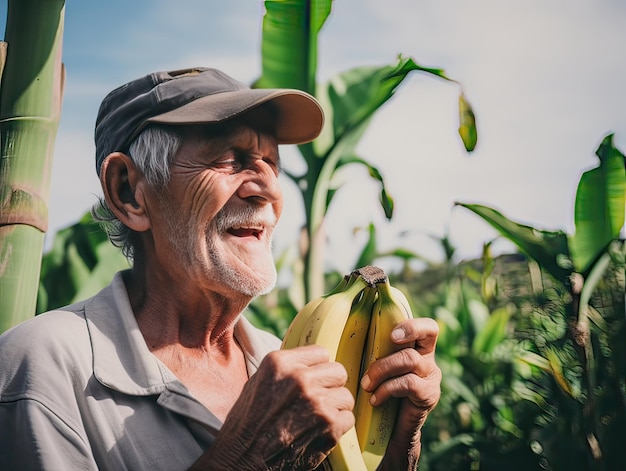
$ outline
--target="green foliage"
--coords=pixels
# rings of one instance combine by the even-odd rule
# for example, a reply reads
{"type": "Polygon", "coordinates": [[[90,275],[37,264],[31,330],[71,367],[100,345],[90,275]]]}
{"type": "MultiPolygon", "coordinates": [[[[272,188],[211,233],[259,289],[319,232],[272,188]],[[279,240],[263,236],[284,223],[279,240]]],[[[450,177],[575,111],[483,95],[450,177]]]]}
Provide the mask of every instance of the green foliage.
{"type": "Polygon", "coordinates": [[[603,253],[610,242],[615,239],[624,225],[626,201],[626,180],[625,157],[613,144],[613,135],[609,134],[601,143],[596,153],[600,161],[600,166],[584,173],[580,180],[576,196],[575,209],[575,221],[576,231],[570,242],[573,261],[577,271],[585,276],[589,273],[595,260],[603,253]]]}
{"type": "Polygon", "coordinates": [[[568,331],[568,307],[572,301],[568,288],[531,260],[521,255],[507,255],[492,259],[487,249],[481,259],[457,263],[449,259],[443,264],[431,265],[422,271],[406,271],[392,275],[393,283],[409,293],[416,315],[436,318],[440,328],[436,360],[443,371],[442,396],[440,402],[427,421],[423,434],[423,451],[420,470],[557,470],[620,469],[618,465],[624,462],[624,447],[618,443],[626,427],[624,392],[626,388],[626,346],[624,342],[625,247],[622,240],[610,245],[610,262],[590,301],[600,354],[595,357],[597,393],[596,405],[600,424],[598,435],[605,459],[600,465],[591,458],[582,420],[586,396],[584,389],[584,370],[568,331]]]}
{"type": "Polygon", "coordinates": [[[456,203],[472,211],[489,223],[505,237],[514,242],[520,249],[524,253],[536,261],[556,278],[566,282],[572,270],[569,248],[567,244],[567,235],[561,231],[546,231],[511,221],[495,209],[477,204],[456,203]]]}
{"type": "Polygon", "coordinates": [[[514,243],[554,280],[552,288],[539,290],[531,312],[518,327],[524,338],[527,353],[523,358],[527,364],[549,374],[553,382],[548,384],[544,378],[536,383],[540,398],[552,411],[542,416],[545,426],[540,430],[547,461],[553,469],[614,469],[626,459],[626,450],[615,441],[615,432],[626,430],[626,406],[624,329],[624,262],[626,250],[624,242],[617,239],[623,226],[626,207],[626,158],[612,145],[612,135],[608,135],[602,142],[596,154],[600,161],[598,167],[584,172],[578,186],[575,207],[576,232],[572,237],[560,232],[548,232],[515,223],[493,209],[478,205],[460,204],[481,217],[514,243]],[[615,280],[620,292],[608,308],[601,309],[594,305],[593,296],[599,285],[609,276],[615,280]],[[565,454],[552,438],[563,430],[573,434],[574,447],[565,454]],[[623,276],[606,275],[617,266],[623,276]]]}
{"type": "MultiPolygon", "coordinates": [[[[432,265],[422,272],[405,272],[400,276],[393,276],[393,282],[411,294],[416,305],[414,311],[415,315],[432,317],[437,320],[440,330],[437,351],[437,361],[443,373],[442,396],[439,404],[429,418],[423,431],[423,451],[419,469],[432,470],[509,469],[514,470],[540,469],[538,464],[542,457],[531,448],[533,418],[539,414],[540,406],[525,399],[534,394],[526,387],[525,378],[529,373],[527,365],[519,361],[525,350],[514,338],[515,321],[520,311],[508,297],[487,294],[482,287],[489,284],[497,291],[502,268],[510,263],[524,263],[512,257],[492,259],[488,250],[484,250],[483,259],[455,264],[450,257],[440,266],[432,265]]],[[[449,245],[442,240],[442,247],[449,245]]]]}
{"type": "Polygon", "coordinates": [[[494,209],[481,205],[460,203],[456,203],[474,212],[490,224],[505,237],[514,243],[526,254],[558,280],[564,283],[569,283],[572,273],[580,273],[584,278],[590,274],[594,264],[612,241],[618,237],[620,230],[624,225],[626,202],[626,181],[625,156],[612,145],[612,135],[608,135],[602,142],[596,153],[600,161],[598,167],[584,172],[580,180],[576,196],[575,211],[576,233],[571,237],[560,231],[545,231],[532,227],[513,222],[494,209]]]}
{"type": "Polygon", "coordinates": [[[625,270],[625,250],[623,241],[614,241],[608,248],[610,261],[588,304],[591,322],[589,334],[592,356],[582,355],[584,342],[575,338],[576,330],[572,328],[571,318],[572,294],[566,286],[544,273],[540,292],[519,302],[522,312],[516,324],[516,336],[528,351],[522,360],[535,369],[546,373],[534,377],[531,384],[539,394],[544,404],[536,420],[540,427],[535,434],[545,453],[550,469],[586,470],[591,469],[619,469],[626,458],[626,451],[617,438],[626,430],[626,386],[626,347],[623,340],[626,334],[624,314],[625,270]],[[570,437],[571,446],[566,449],[555,438],[564,434],[570,437]],[[591,433],[595,439],[590,442],[591,433]]]}
{"type": "Polygon", "coordinates": [[[63,306],[75,301],[90,297],[108,284],[116,271],[129,267],[129,263],[118,248],[110,243],[105,232],[92,220],[90,213],[87,213],[75,224],[58,232],[55,236],[51,250],[44,255],[42,261],[40,283],[37,304],[37,313],[63,306]]]}
{"type": "Polygon", "coordinates": [[[466,149],[469,152],[473,151],[477,143],[478,136],[476,126],[475,116],[471,107],[464,94],[462,92],[459,97],[459,122],[460,120],[459,132],[466,149]]]}

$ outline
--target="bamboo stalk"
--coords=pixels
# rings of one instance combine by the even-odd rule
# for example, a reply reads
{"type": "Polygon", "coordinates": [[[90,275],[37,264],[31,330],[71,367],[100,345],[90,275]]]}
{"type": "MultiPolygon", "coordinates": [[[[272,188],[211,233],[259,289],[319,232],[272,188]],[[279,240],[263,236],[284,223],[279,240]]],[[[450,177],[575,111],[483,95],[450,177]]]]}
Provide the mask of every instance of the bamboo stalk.
{"type": "Polygon", "coordinates": [[[9,0],[5,41],[8,45],[0,90],[0,332],[34,315],[35,311],[44,238],[48,223],[48,206],[51,166],[61,107],[64,73],[61,59],[65,4],[65,0],[9,0]]]}

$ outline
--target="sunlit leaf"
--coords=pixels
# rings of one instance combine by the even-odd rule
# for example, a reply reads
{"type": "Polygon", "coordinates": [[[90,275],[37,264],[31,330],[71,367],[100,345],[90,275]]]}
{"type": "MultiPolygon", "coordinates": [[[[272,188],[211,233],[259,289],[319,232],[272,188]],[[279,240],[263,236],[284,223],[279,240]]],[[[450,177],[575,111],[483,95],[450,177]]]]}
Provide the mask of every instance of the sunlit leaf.
{"type": "Polygon", "coordinates": [[[467,312],[469,313],[474,332],[478,334],[484,329],[489,319],[489,311],[487,306],[481,301],[477,299],[469,299],[467,302],[467,312]]]}
{"type": "Polygon", "coordinates": [[[496,210],[479,204],[466,204],[457,202],[456,205],[466,208],[475,213],[497,230],[500,234],[518,246],[522,252],[533,259],[544,269],[558,280],[566,282],[572,270],[568,245],[567,236],[564,232],[560,231],[553,232],[540,230],[529,226],[517,223],[507,218],[496,210]]]}
{"type": "Polygon", "coordinates": [[[262,50],[262,74],[255,86],[261,88],[296,88],[314,94],[317,63],[318,34],[331,11],[332,0],[265,0],[265,11],[263,18],[261,50],[262,50]]]}
{"type": "Polygon", "coordinates": [[[562,363],[557,353],[552,349],[547,349],[546,354],[547,359],[550,365],[550,369],[553,376],[557,383],[561,388],[565,392],[570,396],[574,397],[573,391],[565,377],[563,373],[563,368],[562,363]]]}
{"type": "Polygon", "coordinates": [[[584,173],[581,177],[577,190],[575,208],[575,221],[576,231],[570,241],[573,261],[578,272],[586,275],[594,261],[618,235],[624,224],[626,205],[626,181],[625,158],[623,154],[613,146],[613,135],[609,135],[603,140],[596,153],[600,161],[599,166],[584,173]]]}
{"type": "Polygon", "coordinates": [[[351,69],[334,77],[324,86],[319,87],[317,95],[327,114],[327,124],[322,134],[316,143],[316,148],[318,155],[326,155],[336,143],[351,134],[356,133],[360,136],[376,111],[393,96],[398,87],[411,72],[420,71],[448,80],[443,70],[421,66],[411,58],[399,57],[397,64],[378,67],[360,67],[351,69]]]}
{"type": "Polygon", "coordinates": [[[459,96],[459,134],[465,147],[468,152],[472,152],[476,147],[478,136],[475,117],[473,110],[470,104],[467,100],[462,90],[459,96]]]}
{"type": "Polygon", "coordinates": [[[385,213],[385,215],[389,221],[392,217],[394,208],[394,202],[393,198],[389,195],[384,187],[383,187],[381,191],[380,197],[380,201],[385,213]]]}

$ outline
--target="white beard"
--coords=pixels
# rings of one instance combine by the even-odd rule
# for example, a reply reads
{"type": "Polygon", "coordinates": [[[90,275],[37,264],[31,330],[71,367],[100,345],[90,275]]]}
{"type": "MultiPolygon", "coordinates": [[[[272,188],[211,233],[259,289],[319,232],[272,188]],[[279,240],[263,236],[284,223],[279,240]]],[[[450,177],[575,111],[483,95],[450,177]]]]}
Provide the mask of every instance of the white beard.
{"type": "Polygon", "coordinates": [[[201,276],[210,277],[214,280],[246,296],[254,297],[270,292],[276,284],[277,274],[271,248],[272,233],[276,222],[276,216],[271,205],[253,206],[249,204],[224,206],[216,215],[205,232],[205,247],[197,247],[198,221],[190,218],[185,219],[176,209],[171,207],[165,195],[161,195],[162,207],[167,214],[166,219],[168,226],[168,237],[182,264],[189,268],[203,266],[201,276]],[[242,267],[243,262],[235,265],[229,262],[222,247],[218,247],[220,236],[233,227],[248,225],[265,227],[263,237],[267,244],[267,250],[253,266],[242,267]],[[201,252],[207,255],[200,256],[201,252]]]}
{"type": "Polygon", "coordinates": [[[271,206],[267,205],[261,208],[247,205],[234,209],[224,207],[215,217],[214,226],[218,234],[222,234],[232,227],[240,225],[261,225],[265,227],[263,236],[267,242],[267,249],[265,257],[251,270],[252,274],[248,271],[240,269],[226,262],[222,256],[222,252],[216,249],[213,243],[213,239],[207,236],[207,250],[212,266],[216,270],[221,281],[225,284],[246,295],[253,297],[270,292],[275,286],[277,278],[277,273],[271,250],[272,233],[276,218],[271,206]]]}

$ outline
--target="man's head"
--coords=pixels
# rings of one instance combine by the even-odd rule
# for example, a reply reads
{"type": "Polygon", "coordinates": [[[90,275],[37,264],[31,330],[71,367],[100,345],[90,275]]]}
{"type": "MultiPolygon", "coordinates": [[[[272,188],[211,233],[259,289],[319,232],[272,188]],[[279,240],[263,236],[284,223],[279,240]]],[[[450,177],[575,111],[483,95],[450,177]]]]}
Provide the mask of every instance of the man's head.
{"type": "Polygon", "coordinates": [[[323,123],[323,113],[318,103],[309,95],[299,90],[287,89],[252,89],[217,69],[203,68],[193,68],[167,72],[155,72],[121,86],[111,92],[104,98],[98,113],[95,130],[96,158],[96,169],[99,174],[102,161],[111,153],[117,151],[126,153],[132,140],[147,126],[153,123],[175,126],[197,124],[217,124],[236,118],[267,102],[276,110],[276,135],[279,144],[298,144],[312,141],[320,134],[323,123]]]}
{"type": "Polygon", "coordinates": [[[96,126],[96,165],[106,198],[94,212],[101,221],[109,222],[109,236],[131,257],[147,252],[162,265],[172,269],[210,271],[218,267],[221,275],[229,275],[233,284],[242,280],[242,292],[260,290],[244,280],[272,261],[268,256],[272,230],[283,205],[277,181],[279,161],[277,144],[309,142],[319,134],[323,121],[322,109],[312,97],[298,90],[253,90],[214,69],[192,69],[187,71],[152,74],[115,90],[103,100],[96,126]]]}

